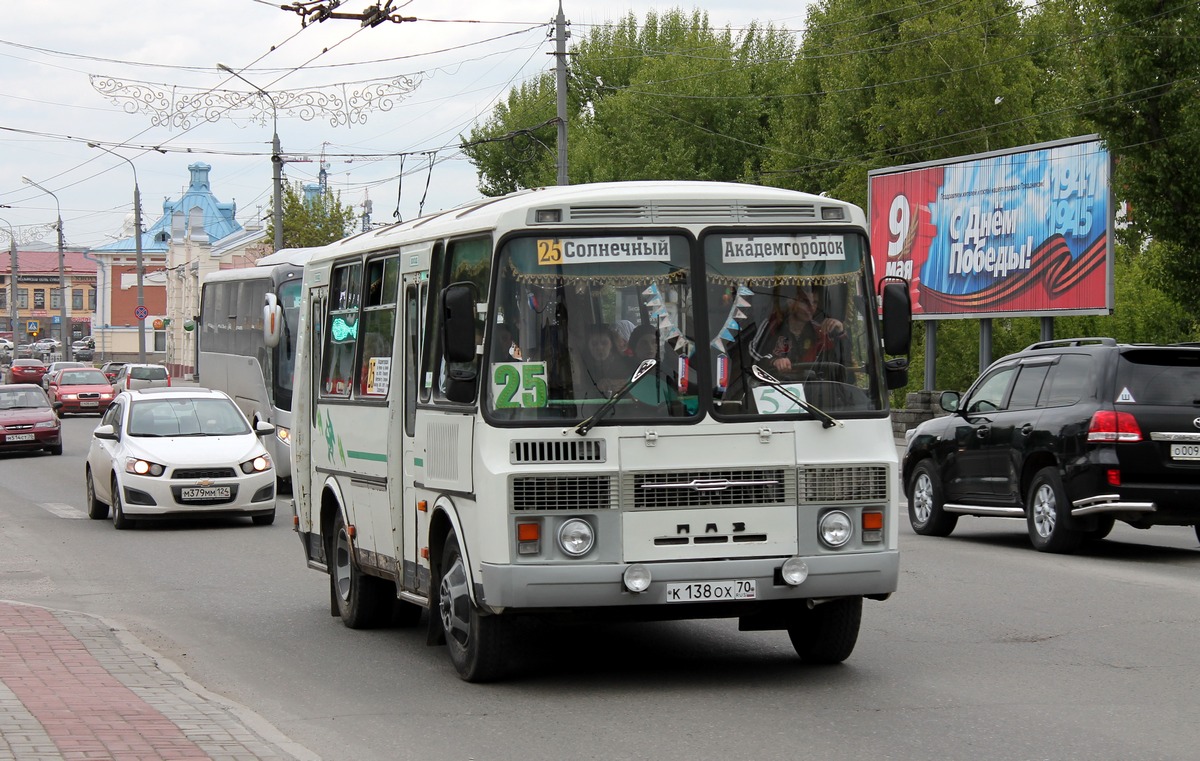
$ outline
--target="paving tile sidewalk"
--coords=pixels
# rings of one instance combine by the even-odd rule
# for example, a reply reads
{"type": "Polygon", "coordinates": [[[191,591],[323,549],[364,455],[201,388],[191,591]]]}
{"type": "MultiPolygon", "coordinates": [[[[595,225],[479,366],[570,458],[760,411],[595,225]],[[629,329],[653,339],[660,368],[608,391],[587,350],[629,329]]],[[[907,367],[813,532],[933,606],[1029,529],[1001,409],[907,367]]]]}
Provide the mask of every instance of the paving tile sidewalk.
{"type": "Polygon", "coordinates": [[[0,600],[0,761],[146,761],[200,759],[219,761],[316,761],[317,756],[294,743],[248,709],[207,691],[169,662],[159,658],[132,635],[96,617],[0,600]]]}

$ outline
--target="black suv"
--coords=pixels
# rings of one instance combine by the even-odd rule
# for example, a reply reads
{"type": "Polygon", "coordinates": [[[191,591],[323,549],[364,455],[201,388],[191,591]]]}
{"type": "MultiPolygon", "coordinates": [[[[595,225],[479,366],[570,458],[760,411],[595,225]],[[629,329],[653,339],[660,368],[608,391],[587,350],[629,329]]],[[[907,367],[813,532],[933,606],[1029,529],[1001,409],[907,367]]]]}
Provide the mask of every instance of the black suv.
{"type": "Polygon", "coordinates": [[[926,421],[909,432],[902,472],[911,525],[919,535],[948,536],[961,515],[1025,518],[1031,543],[1040,551],[1070,553],[1085,539],[1104,539],[1118,519],[1140,529],[1158,525],[1193,525],[1200,540],[1200,347],[1193,345],[1126,345],[1109,338],[1078,338],[1037,343],[993,363],[961,398],[956,392],[943,392],[940,406],[953,414],[926,421]]]}

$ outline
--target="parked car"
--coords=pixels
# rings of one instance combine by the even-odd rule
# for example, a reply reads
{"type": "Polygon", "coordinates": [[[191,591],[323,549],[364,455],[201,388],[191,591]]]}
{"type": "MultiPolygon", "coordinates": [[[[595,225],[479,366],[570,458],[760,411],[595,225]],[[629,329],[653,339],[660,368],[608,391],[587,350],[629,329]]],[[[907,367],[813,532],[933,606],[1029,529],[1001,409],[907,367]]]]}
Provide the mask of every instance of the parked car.
{"type": "Polygon", "coordinates": [[[119,369],[127,363],[119,361],[110,361],[103,364],[100,369],[111,382],[114,379],[119,369]]]}
{"type": "Polygon", "coordinates": [[[16,346],[13,354],[14,358],[33,358],[33,349],[31,344],[20,344],[16,346]]]}
{"type": "Polygon", "coordinates": [[[1036,550],[1070,553],[1084,540],[1105,538],[1118,519],[1140,529],[1158,525],[1193,525],[1200,540],[1200,347],[1126,345],[1109,338],[1080,338],[1037,343],[993,363],[961,398],[956,392],[943,392],[940,406],[952,414],[924,422],[909,432],[902,470],[911,526],[920,535],[948,536],[962,515],[1022,518],[1036,550]]]}
{"type": "Polygon", "coordinates": [[[121,366],[112,380],[112,386],[115,392],[158,387],[169,387],[171,383],[170,374],[164,365],[127,363],[121,366]]]}
{"type": "Polygon", "coordinates": [[[40,386],[42,377],[48,369],[41,360],[35,359],[22,358],[13,360],[6,374],[5,383],[33,383],[40,386]]]}
{"type": "Polygon", "coordinates": [[[7,338],[0,337],[0,349],[7,350],[11,352],[14,348],[14,342],[7,338]]]}
{"type": "Polygon", "coordinates": [[[57,361],[49,364],[45,373],[42,378],[42,384],[44,389],[49,390],[50,378],[60,370],[70,368],[84,368],[88,366],[83,362],[74,361],[57,361]]]}
{"type": "Polygon", "coordinates": [[[41,387],[33,384],[0,385],[0,451],[23,451],[44,450],[53,455],[62,455],[61,427],[52,404],[41,387]]]}
{"type": "Polygon", "coordinates": [[[95,349],[95,341],[89,338],[76,341],[72,343],[71,352],[74,359],[89,362],[94,359],[95,349]]]}
{"type": "Polygon", "coordinates": [[[57,401],[62,403],[58,411],[60,417],[64,414],[102,414],[110,405],[115,395],[111,386],[101,371],[96,368],[63,368],[48,377],[49,394],[52,401],[57,401]]]}
{"type": "Polygon", "coordinates": [[[116,529],[126,529],[142,518],[227,515],[250,516],[255,524],[268,525],[275,520],[275,469],[260,439],[275,432],[272,423],[260,422],[253,428],[234,402],[222,392],[197,387],[177,387],[124,391],[117,396],[94,432],[87,459],[85,474],[86,502],[90,518],[101,520],[111,515],[116,529]]]}

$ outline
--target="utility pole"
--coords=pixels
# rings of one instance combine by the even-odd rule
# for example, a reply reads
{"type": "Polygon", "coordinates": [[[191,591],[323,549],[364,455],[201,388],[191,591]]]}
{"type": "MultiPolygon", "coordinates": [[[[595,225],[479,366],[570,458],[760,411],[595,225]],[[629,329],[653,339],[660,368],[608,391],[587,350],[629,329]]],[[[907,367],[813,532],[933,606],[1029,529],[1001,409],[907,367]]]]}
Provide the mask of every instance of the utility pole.
{"type": "Polygon", "coordinates": [[[66,307],[67,299],[65,276],[64,251],[64,236],[60,202],[55,194],[27,177],[21,177],[22,181],[38,189],[54,198],[57,210],[57,238],[60,303],[60,338],[62,345],[62,358],[69,361],[72,357],[71,341],[68,334],[69,326],[66,307]]]}
{"type": "Polygon", "coordinates": [[[277,108],[273,98],[267,92],[224,64],[218,63],[217,68],[243,81],[267,99],[271,106],[273,121],[272,159],[273,173],[273,201],[274,251],[280,251],[284,248],[283,233],[282,185],[282,167],[283,161],[278,131],[277,108]]]}
{"type": "Polygon", "coordinates": [[[557,184],[561,186],[568,185],[567,160],[567,87],[566,40],[569,34],[566,28],[566,22],[560,0],[555,21],[556,61],[557,139],[557,184]]]}
{"type": "Polygon", "coordinates": [[[5,222],[9,229],[11,264],[11,271],[9,292],[10,298],[10,320],[14,350],[17,343],[19,343],[17,336],[18,315],[17,302],[18,256],[17,243],[11,223],[6,220],[0,220],[5,222]]]}

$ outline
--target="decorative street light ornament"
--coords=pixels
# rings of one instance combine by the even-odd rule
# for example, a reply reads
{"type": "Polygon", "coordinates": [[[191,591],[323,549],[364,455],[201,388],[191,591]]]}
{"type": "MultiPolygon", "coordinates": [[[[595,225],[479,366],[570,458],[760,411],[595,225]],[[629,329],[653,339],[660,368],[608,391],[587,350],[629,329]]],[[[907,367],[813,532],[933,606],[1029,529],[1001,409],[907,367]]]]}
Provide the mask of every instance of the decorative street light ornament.
{"type": "MultiPolygon", "coordinates": [[[[152,126],[189,129],[197,122],[217,122],[222,116],[249,111],[249,119],[263,127],[271,121],[271,108],[259,94],[235,90],[190,88],[129,80],[122,80],[100,75],[89,75],[93,89],[130,114],[144,113],[151,116],[152,126]]],[[[425,75],[419,72],[383,79],[335,85],[323,88],[298,90],[271,90],[269,96],[276,110],[308,121],[327,118],[332,127],[365,123],[370,111],[388,111],[418,88],[425,75]]]]}

